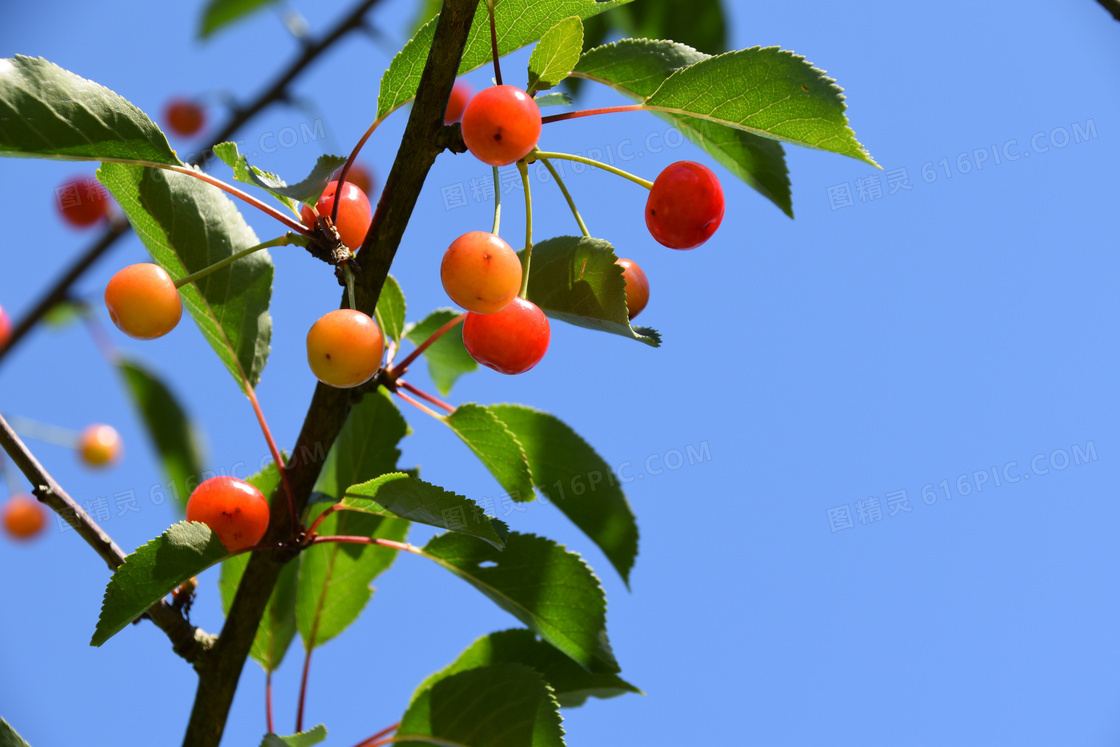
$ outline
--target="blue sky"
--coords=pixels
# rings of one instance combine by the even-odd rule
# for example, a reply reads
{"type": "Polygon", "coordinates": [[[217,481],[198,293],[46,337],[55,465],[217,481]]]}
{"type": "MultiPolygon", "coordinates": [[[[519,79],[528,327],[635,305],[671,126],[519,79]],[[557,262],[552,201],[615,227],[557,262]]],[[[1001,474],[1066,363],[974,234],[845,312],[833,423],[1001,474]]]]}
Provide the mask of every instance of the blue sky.
{"type": "MultiPolygon", "coordinates": [[[[460,380],[453,402],[523,402],[556,414],[587,439],[623,477],[643,535],[630,593],[595,547],[553,509],[535,504],[504,517],[516,530],[546,533],[587,556],[609,594],[609,635],[626,677],[647,692],[565,711],[569,745],[693,743],[758,745],[1104,745],[1120,740],[1120,557],[1115,548],[1118,466],[1116,193],[1120,114],[1116,87],[1120,26],[1092,1],[1011,3],[789,4],[729,8],[731,46],[779,45],[804,55],[846,88],[852,126],[885,171],[835,155],[789,147],[794,221],[720,169],[729,211],[716,237],[695,252],[671,252],[652,241],[642,221],[643,189],[596,171],[567,179],[590,229],[646,269],[653,293],[641,320],[665,336],[660,350],[555,322],[550,353],[532,373],[510,379],[485,370],[460,380]]],[[[178,743],[197,681],[151,624],[128,629],[98,650],[88,646],[109,572],[73,532],[54,532],[27,547],[0,541],[0,711],[33,745],[178,743]]],[[[0,55],[37,54],[110,87],[156,117],[172,95],[224,91],[250,98],[298,49],[272,12],[201,44],[193,41],[197,4],[102,2],[53,6],[24,2],[5,9],[0,55]]],[[[373,602],[359,623],[315,653],[306,720],[330,728],[329,745],[351,745],[398,719],[414,686],[479,636],[517,623],[465,584],[419,558],[403,557],[377,583],[373,602]]],[[[0,367],[0,410],[75,430],[110,421],[126,438],[126,460],[112,471],[89,473],[62,447],[34,445],[61,484],[81,501],[136,490],[140,511],[111,516],[104,526],[125,549],[143,544],[176,518],[149,493],[162,476],[117,380],[81,327],[38,332],[0,367]]],[[[352,36],[296,83],[315,108],[272,108],[238,135],[262,167],[299,179],[321,153],[346,150],[372,118],[386,51],[366,37],[352,36]]],[[[71,173],[92,173],[93,165],[3,159],[0,198],[9,205],[0,304],[19,316],[90,239],[56,219],[52,189],[71,173]]],[[[256,464],[268,454],[248,405],[191,323],[166,338],[141,345],[113,332],[113,341],[159,369],[203,427],[212,469],[256,464]]],[[[305,329],[338,302],[338,286],[305,255],[274,249],[273,348],[258,394],[280,443],[294,443],[314,383],[303,356],[305,329]]],[[[411,320],[448,303],[437,280],[439,258],[456,235],[490,227],[491,206],[469,190],[489,170],[469,157],[445,154],[434,167],[393,270],[406,291],[411,320]],[[469,203],[448,210],[441,188],[463,184],[469,203]]],[[[550,150],[629,149],[643,154],[625,166],[649,179],[674,160],[712,161],[649,114],[629,114],[550,124],[540,142],[550,150]]],[[[447,430],[411,407],[403,463],[422,465],[426,479],[479,499],[499,494],[495,482],[447,430]]],[[[264,732],[263,673],[251,662],[243,675],[224,745],[256,744],[264,732]]],[[[558,192],[534,181],[534,234],[541,239],[577,231],[558,192]]],[[[115,270],[146,255],[133,236],[95,266],[78,291],[95,302],[115,270]]],[[[274,681],[278,730],[292,727],[301,658],[295,647],[274,681]]],[[[384,179],[406,117],[398,113],[375,134],[363,157],[384,179]]],[[[221,626],[215,572],[209,572],[191,619],[212,632],[221,626]]],[[[413,4],[386,0],[373,17],[390,38],[402,40],[413,4]]],[[[503,234],[518,242],[523,211],[515,192],[504,208],[503,234]]],[[[343,12],[297,1],[316,31],[343,12]]],[[[618,104],[617,95],[587,86],[583,106],[618,104]]],[[[524,51],[505,61],[506,77],[523,84],[524,51]]],[[[261,237],[276,235],[267,218],[245,213],[261,237]]],[[[477,88],[489,82],[487,69],[468,76],[477,88]]]]}

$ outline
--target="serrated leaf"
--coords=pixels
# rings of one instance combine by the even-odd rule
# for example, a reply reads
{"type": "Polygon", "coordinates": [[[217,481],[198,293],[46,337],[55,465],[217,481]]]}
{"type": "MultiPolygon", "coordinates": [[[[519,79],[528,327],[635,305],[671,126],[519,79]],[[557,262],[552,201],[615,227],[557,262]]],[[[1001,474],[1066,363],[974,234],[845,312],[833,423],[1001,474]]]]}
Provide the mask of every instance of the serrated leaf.
{"type": "Polygon", "coordinates": [[[533,480],[524,450],[513,434],[488,407],[472,403],[466,403],[459,406],[444,420],[474,453],[495,478],[513,501],[525,502],[534,500],[533,480]]]}
{"type": "Polygon", "coordinates": [[[0,717],[0,747],[31,747],[14,729],[4,718],[0,717]]]}
{"type": "Polygon", "coordinates": [[[380,389],[364,396],[360,403],[352,408],[343,427],[331,448],[313,490],[332,497],[337,501],[341,500],[349,487],[397,470],[397,462],[401,453],[397,444],[412,431],[396,407],[387,391],[380,389]]]}
{"type": "MultiPolygon", "coordinates": [[[[442,336],[425,350],[423,355],[428,364],[429,375],[439,392],[445,396],[449,394],[455,382],[461,375],[478,370],[478,365],[465,349],[462,336],[462,325],[458,324],[442,336]]],[[[404,336],[414,344],[419,345],[445,324],[463,312],[450,309],[440,309],[433,312],[420,322],[405,329],[404,336]]]]}
{"type": "Polygon", "coordinates": [[[449,745],[469,747],[562,747],[564,743],[559,708],[550,688],[537,672],[519,664],[495,664],[454,674],[436,683],[414,700],[402,718],[395,743],[399,745],[449,745]]]}
{"type": "Polygon", "coordinates": [[[172,492],[178,500],[178,509],[183,512],[192,489],[197,483],[201,474],[203,459],[195,428],[175,396],[161,379],[141,364],[121,356],[117,361],[117,366],[145,426],[149,437],[159,457],[165,476],[174,487],[172,492]]]}
{"type": "Polygon", "coordinates": [[[534,245],[528,287],[528,299],[537,305],[548,317],[593,330],[608,332],[658,347],[661,341],[660,334],[651,328],[631,326],[627,309],[623,271],[609,242],[593,238],[564,236],[546,240],[534,245]]]}
{"type": "Polygon", "coordinates": [[[543,35],[530,57],[528,65],[528,82],[527,91],[531,96],[537,91],[547,90],[555,86],[568,76],[579,61],[582,49],[583,37],[583,25],[578,15],[563,20],[556,24],[543,35]]]}
{"type": "Polygon", "coordinates": [[[583,704],[588,697],[609,698],[628,693],[642,694],[640,690],[614,674],[591,674],[550,645],[540,640],[529,630],[520,628],[498,632],[479,638],[450,665],[428,677],[415,691],[413,700],[438,682],[460,672],[496,664],[520,664],[533,668],[552,688],[561,707],[575,707],[583,704]]]}
{"type": "Polygon", "coordinates": [[[500,551],[485,542],[457,533],[446,533],[433,538],[420,552],[465,580],[585,669],[597,673],[612,673],[620,671],[607,638],[605,596],[597,578],[581,557],[548,539],[528,534],[510,533],[504,550],[500,551]]]}
{"type": "Polygon", "coordinates": [[[275,0],[211,0],[204,9],[200,21],[198,36],[201,40],[206,38],[222,28],[243,18],[277,1],[275,0]]]}
{"type": "Polygon", "coordinates": [[[403,473],[390,473],[364,483],[350,486],[342,503],[351,509],[386,516],[394,516],[446,530],[460,532],[484,540],[501,550],[508,535],[508,526],[498,519],[486,516],[481,508],[472,500],[403,473]]]}
{"type": "Polygon", "coordinates": [[[112,160],[181,165],[161,130],[142,111],[111,90],[79,76],[43,59],[17,55],[13,58],[0,59],[0,155],[76,160],[112,160]]]}
{"type": "Polygon", "coordinates": [[[297,184],[289,185],[277,175],[250,164],[245,156],[239,153],[237,143],[227,142],[216,145],[213,149],[215,155],[234,170],[234,180],[259,187],[269,192],[298,215],[297,203],[315,204],[339,167],[347,161],[346,157],[323,155],[319,157],[311,173],[297,184]]]}
{"type": "MultiPolygon", "coordinates": [[[[215,188],[183,174],[123,164],[104,163],[97,175],[118,201],[153,259],[175,278],[184,277],[234,253],[260,243],[231,200],[215,188]]],[[[245,392],[257,384],[268,355],[272,324],[268,312],[274,267],[265,248],[180,288],[180,298],[211,346],[245,392]]]]}
{"type": "Polygon", "coordinates": [[[327,735],[326,725],[320,724],[313,729],[290,736],[280,736],[273,734],[269,734],[264,737],[260,747],[311,747],[325,740],[327,735]]]}
{"type": "Polygon", "coordinates": [[[399,284],[392,275],[388,275],[382,288],[375,310],[375,319],[384,336],[392,340],[399,345],[404,329],[406,310],[406,304],[402,289],[399,284]]]}
{"type": "MultiPolygon", "coordinates": [[[[752,133],[706,120],[654,110],[655,115],[676,126],[683,135],[711,155],[721,164],[792,217],[792,202],[788,173],[782,143],[752,133]]],[[[710,57],[684,44],[664,40],[624,39],[586,51],[571,75],[605,84],[635,100],[644,101],[674,72],[710,57]]]]}
{"type": "MultiPolygon", "coordinates": [[[[572,16],[585,19],[627,3],[632,0],[615,0],[600,2],[593,0],[497,0],[494,11],[499,55],[505,55],[534,42],[559,21],[572,16]]],[[[425,24],[394,58],[381,80],[378,102],[378,119],[382,118],[414,98],[433,38],[438,16],[425,24]]],[[[460,75],[490,63],[492,56],[489,21],[485,0],[481,0],[468,36],[458,72],[460,75]]]]}
{"type": "Polygon", "coordinates": [[[126,557],[124,562],[113,574],[106,588],[100,616],[91,643],[94,647],[101,645],[182,583],[230,555],[216,535],[204,524],[196,522],[179,522],[126,557]]]}
{"type": "Polygon", "coordinates": [[[568,105],[572,103],[573,99],[569,94],[561,91],[553,91],[555,92],[537,96],[534,99],[539,108],[568,105]]]}
{"type": "Polygon", "coordinates": [[[803,57],[777,47],[756,47],[726,53],[699,61],[671,74],[644,103],[644,108],[695,117],[801,146],[834,152],[877,166],[869,154],[857,140],[848,122],[842,89],[821,70],[816,68],[803,57]]]}
{"type": "Polygon", "coordinates": [[[563,513],[598,545],[627,584],[638,550],[638,528],[634,514],[609,465],[573,430],[553,415],[520,405],[490,405],[490,410],[512,431],[525,450],[535,485],[563,513]]]}

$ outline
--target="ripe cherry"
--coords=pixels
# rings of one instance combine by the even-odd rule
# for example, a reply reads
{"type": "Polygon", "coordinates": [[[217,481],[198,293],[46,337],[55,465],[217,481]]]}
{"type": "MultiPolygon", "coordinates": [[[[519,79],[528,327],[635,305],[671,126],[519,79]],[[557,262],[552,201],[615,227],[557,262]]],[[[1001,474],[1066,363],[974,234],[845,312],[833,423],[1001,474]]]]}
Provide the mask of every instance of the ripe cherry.
{"type": "Polygon", "coordinates": [[[457,80],[452,89],[445,114],[445,124],[450,125],[460,121],[463,116],[464,110],[474,94],[473,88],[467,83],[461,80],[457,80]]]}
{"type": "Polygon", "coordinates": [[[469,151],[486,164],[493,166],[502,166],[514,163],[529,153],[535,146],[541,133],[542,123],[540,112],[536,102],[524,91],[514,86],[500,85],[485,89],[476,95],[467,105],[462,117],[462,137],[469,151]]]}
{"type": "Polygon", "coordinates": [[[645,210],[647,227],[654,239],[663,245],[675,249],[691,249],[699,246],[709,239],[719,226],[724,214],[724,198],[718,178],[711,170],[701,164],[689,161],[681,161],[669,165],[657,177],[650,192],[645,210]]]}
{"type": "Polygon", "coordinates": [[[524,373],[539,363],[547,350],[550,339],[550,328],[548,320],[539,307],[527,300],[517,297],[501,311],[490,314],[468,313],[463,326],[463,341],[468,352],[475,361],[501,373],[510,375],[524,373]]]}
{"type": "Polygon", "coordinates": [[[103,424],[93,424],[83,430],[78,439],[78,451],[81,461],[90,467],[105,467],[119,461],[123,453],[123,449],[120,435],[113,427],[103,424]]]}
{"type": "Polygon", "coordinates": [[[625,282],[625,290],[629,319],[634,319],[646,306],[649,300],[650,290],[648,279],[644,272],[634,261],[627,259],[618,259],[617,264],[623,268],[623,275],[625,282]]]}
{"type": "Polygon", "coordinates": [[[168,333],[176,326],[182,315],[182,305],[178,291],[168,273],[156,264],[140,263],[122,269],[109,282],[105,291],[105,302],[113,322],[122,332],[136,339],[155,339],[168,333]]]}
{"type": "Polygon", "coordinates": [[[56,204],[63,219],[75,227],[83,228],[91,226],[107,216],[109,207],[108,194],[96,179],[84,176],[71,178],[56,189],[56,204]]]}
{"type": "Polygon", "coordinates": [[[258,544],[266,532],[269,521],[269,505],[263,494],[254,486],[237,478],[226,476],[217,476],[204,481],[191,493],[186,510],[187,521],[204,523],[216,534],[228,551],[235,552],[258,544]]]}
{"type": "MultiPolygon", "coordinates": [[[[338,231],[343,244],[353,251],[357,250],[361,245],[371,224],[372,212],[368,196],[357,186],[348,179],[343,190],[335,227],[338,231]]],[[[316,209],[319,215],[329,217],[333,209],[338,182],[333,180],[327,186],[316,205],[316,209]]],[[[305,205],[300,209],[303,223],[309,227],[315,227],[315,217],[309,206],[305,205]]]]}
{"type": "Polygon", "coordinates": [[[186,99],[179,98],[169,101],[164,110],[164,118],[169,129],[181,136],[191,136],[199,132],[205,124],[205,111],[200,105],[193,101],[186,99]]]}
{"type": "Polygon", "coordinates": [[[11,324],[10,319],[3,307],[0,307],[0,347],[4,346],[9,338],[11,333],[11,324]]]}
{"type": "Polygon", "coordinates": [[[384,350],[384,341],[382,333],[374,320],[362,312],[351,309],[339,309],[326,314],[313,324],[307,335],[307,353],[309,365],[317,378],[325,384],[340,388],[355,387],[369,380],[379,368],[384,350]]]}
{"type": "Polygon", "coordinates": [[[452,243],[444,255],[441,266],[441,278],[445,291],[454,302],[469,311],[485,314],[497,312],[506,306],[518,295],[522,281],[522,264],[516,253],[504,240],[493,234],[481,231],[474,231],[461,236],[452,243]]]}
{"type": "MultiPolygon", "coordinates": [[[[369,199],[374,193],[376,182],[373,172],[367,167],[361,163],[355,161],[347,173],[346,180],[359,188],[369,199]]],[[[336,171],[334,177],[336,182],[338,177],[339,172],[336,171]]]]}
{"type": "Polygon", "coordinates": [[[2,522],[5,530],[12,537],[19,540],[27,540],[42,532],[46,522],[46,511],[39,502],[29,495],[17,494],[11,497],[4,506],[2,512],[2,522]]]}

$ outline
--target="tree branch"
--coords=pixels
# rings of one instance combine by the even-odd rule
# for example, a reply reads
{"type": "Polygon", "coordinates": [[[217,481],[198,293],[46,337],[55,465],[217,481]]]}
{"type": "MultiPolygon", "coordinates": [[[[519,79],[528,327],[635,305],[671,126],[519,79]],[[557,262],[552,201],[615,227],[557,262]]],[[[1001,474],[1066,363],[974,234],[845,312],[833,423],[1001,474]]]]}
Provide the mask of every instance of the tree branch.
{"type": "MultiPolygon", "coordinates": [[[[33,486],[33,492],[39,500],[58,514],[91,546],[113,571],[122,565],[126,556],[104,531],[57,483],[25,446],[4,418],[0,415],[0,445],[33,486]]],[[[212,637],[191,625],[164,598],[148,609],[148,614],[156,625],[167,634],[172,642],[175,652],[191,663],[196,661],[210,644],[212,637]]]]}
{"type": "MultiPolygon", "coordinates": [[[[477,6],[477,0],[445,0],[404,135],[369,231],[357,258],[361,268],[356,289],[357,308],[371,316],[431,166],[448,139],[442,120],[477,6]]],[[[263,614],[283,565],[294,557],[294,553],[253,553],[243,576],[221,634],[201,665],[199,685],[184,741],[185,747],[218,747],[238,681],[263,614]]],[[[345,423],[355,393],[318,384],[286,471],[295,497],[297,513],[302,511],[322,467],[322,460],[345,423]]],[[[264,542],[290,537],[292,526],[287,510],[272,510],[271,523],[264,542]]],[[[286,498],[277,490],[270,501],[278,508],[286,498]]]]}

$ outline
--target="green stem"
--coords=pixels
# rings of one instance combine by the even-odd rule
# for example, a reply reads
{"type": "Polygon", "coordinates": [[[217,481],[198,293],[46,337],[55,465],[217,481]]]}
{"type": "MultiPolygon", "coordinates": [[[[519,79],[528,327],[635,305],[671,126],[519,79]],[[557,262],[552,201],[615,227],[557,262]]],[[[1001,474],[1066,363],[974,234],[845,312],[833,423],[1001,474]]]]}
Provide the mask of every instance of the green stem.
{"type": "Polygon", "coordinates": [[[290,232],[281,237],[253,246],[229,256],[205,268],[175,281],[175,287],[180,288],[189,283],[194,282],[231,264],[244,257],[266,248],[294,244],[297,237],[290,232]]]}
{"type": "Polygon", "coordinates": [[[541,160],[556,181],[572,212],[577,222],[584,237],[590,238],[589,232],[568,190],[559,174],[547,158],[541,158],[541,160]]]}
{"type": "Polygon", "coordinates": [[[584,157],[571,154],[539,151],[530,154],[527,158],[531,161],[553,158],[578,162],[593,166],[625,178],[648,189],[652,189],[652,182],[610,165],[584,157]]]}
{"type": "Polygon", "coordinates": [[[528,168],[525,160],[517,161],[517,166],[521,176],[525,195],[526,209],[526,234],[522,284],[519,295],[522,299],[527,298],[527,291],[528,287],[533,244],[532,239],[532,209],[528,168]]]}
{"type": "Polygon", "coordinates": [[[492,234],[498,235],[500,226],[501,206],[501,198],[500,177],[499,172],[497,167],[493,167],[493,179],[495,191],[495,200],[494,217],[492,234]]]}

